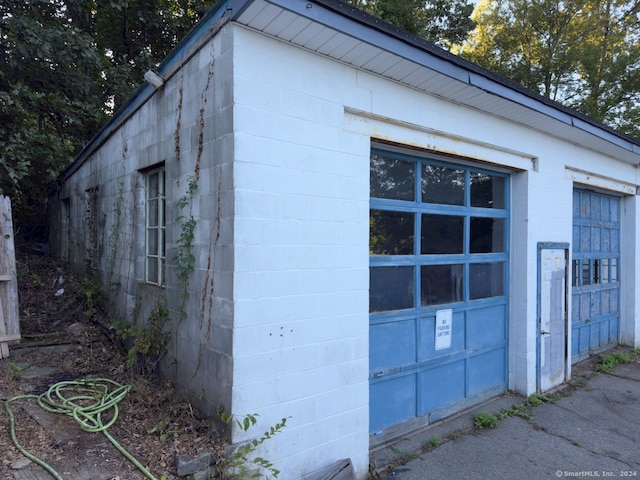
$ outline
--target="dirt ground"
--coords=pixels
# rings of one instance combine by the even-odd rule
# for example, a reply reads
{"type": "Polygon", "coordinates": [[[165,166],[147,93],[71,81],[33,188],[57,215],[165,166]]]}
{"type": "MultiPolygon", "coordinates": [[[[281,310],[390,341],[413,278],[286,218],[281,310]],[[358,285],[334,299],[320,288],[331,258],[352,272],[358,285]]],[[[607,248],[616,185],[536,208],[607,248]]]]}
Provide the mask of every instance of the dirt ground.
{"type": "MultiPolygon", "coordinates": [[[[81,279],[73,275],[66,266],[45,256],[27,254],[17,257],[20,309],[21,343],[9,347],[10,356],[0,362],[0,480],[15,480],[47,477],[37,476],[39,466],[29,462],[15,446],[10,436],[9,417],[5,410],[5,401],[19,395],[31,394],[40,395],[59,382],[88,378],[104,378],[132,387],[119,404],[119,416],[108,432],[147,469],[157,478],[176,478],[175,456],[194,456],[210,451],[218,459],[225,448],[214,421],[201,415],[170,385],[151,375],[145,375],[125,367],[126,352],[109,326],[109,318],[98,308],[94,313],[88,312],[87,290],[81,279]]],[[[11,401],[11,409],[15,416],[17,439],[27,451],[48,463],[65,478],[79,478],[133,480],[145,478],[133,464],[117,451],[103,434],[82,432],[71,416],[51,414],[42,418],[33,399],[11,401]]]]}

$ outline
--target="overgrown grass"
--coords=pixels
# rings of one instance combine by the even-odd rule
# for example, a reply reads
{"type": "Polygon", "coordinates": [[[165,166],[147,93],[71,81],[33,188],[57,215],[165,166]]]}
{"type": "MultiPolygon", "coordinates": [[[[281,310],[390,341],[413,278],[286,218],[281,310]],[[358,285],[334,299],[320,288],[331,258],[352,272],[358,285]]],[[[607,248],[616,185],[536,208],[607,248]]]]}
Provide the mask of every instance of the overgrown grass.
{"type": "Polygon", "coordinates": [[[610,354],[602,355],[600,359],[600,363],[596,364],[595,370],[600,373],[607,373],[611,372],[616,365],[621,364],[625,364],[632,363],[634,359],[638,354],[638,348],[630,352],[615,352],[610,354]]]}
{"type": "Polygon", "coordinates": [[[495,415],[485,412],[481,412],[473,415],[474,423],[475,427],[479,429],[492,429],[497,427],[499,420],[495,415]]]}
{"type": "Polygon", "coordinates": [[[508,417],[520,417],[531,421],[533,417],[532,409],[544,403],[552,402],[563,396],[561,393],[555,393],[553,394],[532,394],[522,403],[515,404],[511,407],[502,409],[495,415],[484,412],[473,415],[474,423],[475,427],[479,429],[492,429],[497,427],[500,421],[508,417]]]}

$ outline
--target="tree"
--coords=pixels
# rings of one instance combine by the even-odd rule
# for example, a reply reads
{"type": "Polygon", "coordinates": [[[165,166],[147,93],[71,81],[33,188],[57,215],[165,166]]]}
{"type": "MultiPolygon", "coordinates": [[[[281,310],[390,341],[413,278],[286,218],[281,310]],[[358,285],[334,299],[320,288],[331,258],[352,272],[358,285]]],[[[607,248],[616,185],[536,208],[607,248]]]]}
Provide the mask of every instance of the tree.
{"type": "Polygon", "coordinates": [[[110,79],[108,92],[116,108],[122,105],[139,86],[145,71],[155,68],[161,60],[165,58],[214,2],[214,0],[112,0],[107,2],[97,0],[94,13],[96,46],[110,62],[105,76],[110,79]]]}
{"type": "Polygon", "coordinates": [[[47,194],[48,184],[44,179],[50,179],[69,163],[73,156],[93,134],[104,120],[104,99],[100,77],[103,64],[92,43],[92,38],[65,15],[65,6],[60,0],[17,2],[10,0],[0,0],[0,34],[3,46],[0,53],[0,192],[13,198],[18,220],[30,217],[41,211],[47,194]]]}
{"type": "Polygon", "coordinates": [[[637,74],[640,64],[640,23],[638,17],[640,2],[624,0],[526,0],[485,0],[479,4],[474,16],[477,27],[464,45],[453,49],[464,57],[505,76],[549,98],[574,108],[583,113],[631,135],[640,136],[640,130],[636,127],[639,114],[640,78],[637,74]]]}
{"type": "Polygon", "coordinates": [[[476,26],[471,17],[475,6],[467,0],[435,0],[431,1],[417,0],[347,0],[351,4],[396,26],[432,42],[444,48],[448,48],[452,45],[460,43],[466,39],[469,32],[476,26]]]}
{"type": "Polygon", "coordinates": [[[17,228],[26,236],[45,237],[44,230],[47,194],[55,178],[73,159],[107,119],[141,84],[144,72],[150,68],[155,68],[215,0],[20,0],[0,0],[0,145],[0,193],[12,197],[17,228]],[[27,226],[39,223],[37,232],[27,232],[27,226]]]}

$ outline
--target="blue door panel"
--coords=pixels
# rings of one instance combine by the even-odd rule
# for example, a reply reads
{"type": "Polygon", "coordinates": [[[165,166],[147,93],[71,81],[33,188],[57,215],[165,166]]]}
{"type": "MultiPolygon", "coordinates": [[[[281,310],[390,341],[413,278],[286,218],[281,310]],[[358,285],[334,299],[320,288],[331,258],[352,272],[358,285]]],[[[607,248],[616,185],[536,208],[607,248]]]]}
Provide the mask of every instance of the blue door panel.
{"type": "Polygon", "coordinates": [[[423,415],[436,409],[459,400],[465,397],[465,379],[466,375],[465,360],[455,362],[443,365],[421,372],[419,377],[420,393],[420,400],[418,410],[418,415],[423,415]]]}
{"type": "Polygon", "coordinates": [[[387,380],[383,382],[372,382],[370,385],[370,427],[371,431],[377,431],[388,426],[396,424],[401,422],[416,415],[416,382],[415,375],[406,375],[387,380]]]}
{"type": "Polygon", "coordinates": [[[601,311],[601,296],[600,292],[593,292],[590,296],[590,314],[591,318],[593,318],[598,315],[601,311]]]}
{"type": "Polygon", "coordinates": [[[600,299],[601,313],[606,314],[610,313],[611,309],[611,294],[609,290],[606,290],[601,292],[600,299]]]}
{"type": "Polygon", "coordinates": [[[586,251],[590,250],[591,242],[591,228],[589,227],[580,227],[580,236],[581,234],[580,243],[581,250],[586,251]]]}
{"type": "Polygon", "coordinates": [[[620,308],[620,292],[619,287],[618,289],[612,290],[611,289],[610,296],[611,294],[610,301],[610,306],[611,312],[618,312],[619,314],[620,308]]]}
{"type": "Polygon", "coordinates": [[[589,345],[590,349],[595,350],[599,349],[603,343],[601,340],[600,329],[601,325],[605,321],[601,321],[596,324],[592,325],[590,329],[590,336],[589,345]]]}
{"type": "Polygon", "coordinates": [[[473,395],[482,391],[502,386],[506,388],[506,348],[501,348],[469,358],[468,363],[468,375],[469,395],[473,395]]]}
{"type": "Polygon", "coordinates": [[[580,322],[580,319],[586,319],[590,318],[591,304],[591,292],[587,292],[579,296],[580,299],[579,302],[578,318],[577,321],[580,322]]]}
{"type": "Polygon", "coordinates": [[[581,355],[584,351],[584,349],[588,349],[588,342],[585,343],[581,338],[583,335],[582,331],[585,327],[580,328],[572,328],[572,335],[571,352],[572,358],[576,358],[581,355]]]}
{"type": "Polygon", "coordinates": [[[590,343],[590,325],[584,325],[578,329],[578,338],[579,342],[578,349],[578,354],[582,356],[583,355],[588,354],[590,343]]]}
{"type": "Polygon", "coordinates": [[[415,319],[396,322],[380,324],[375,324],[370,327],[370,370],[374,372],[415,363],[416,355],[415,351],[416,347],[416,338],[415,319]]]}
{"type": "Polygon", "coordinates": [[[572,298],[572,305],[573,307],[571,313],[571,318],[572,324],[574,324],[579,320],[580,316],[579,312],[581,296],[574,293],[571,298],[572,298]]]}
{"type": "Polygon", "coordinates": [[[468,317],[468,338],[467,343],[468,347],[478,347],[492,343],[506,338],[506,330],[507,332],[505,305],[500,305],[481,309],[471,310],[467,313],[468,317]]]}
{"type": "Polygon", "coordinates": [[[420,342],[418,348],[418,361],[423,362],[430,359],[435,359],[441,357],[450,356],[465,350],[465,316],[464,312],[454,312],[452,319],[451,348],[442,350],[435,350],[435,314],[419,319],[420,331],[420,342]]]}

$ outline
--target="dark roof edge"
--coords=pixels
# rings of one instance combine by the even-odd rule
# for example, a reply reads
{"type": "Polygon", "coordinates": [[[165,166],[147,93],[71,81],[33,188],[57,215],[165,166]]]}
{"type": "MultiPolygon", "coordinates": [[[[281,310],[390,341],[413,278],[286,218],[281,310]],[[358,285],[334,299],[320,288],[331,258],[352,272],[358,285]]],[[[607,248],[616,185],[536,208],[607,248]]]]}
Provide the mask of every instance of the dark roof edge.
{"type": "MultiPolygon", "coordinates": [[[[468,72],[468,83],[491,93],[542,112],[549,115],[549,109],[557,111],[557,115],[550,115],[563,122],[586,131],[620,147],[635,153],[640,153],[640,140],[622,133],[571,108],[565,106],[515,82],[505,77],[451,53],[424,39],[401,29],[340,0],[308,0],[309,3],[314,3],[335,13],[382,33],[440,59],[468,72]],[[523,101],[522,97],[529,99],[523,101]],[[598,129],[602,134],[597,134],[598,129]]],[[[459,80],[460,76],[454,77],[459,80]]]]}

